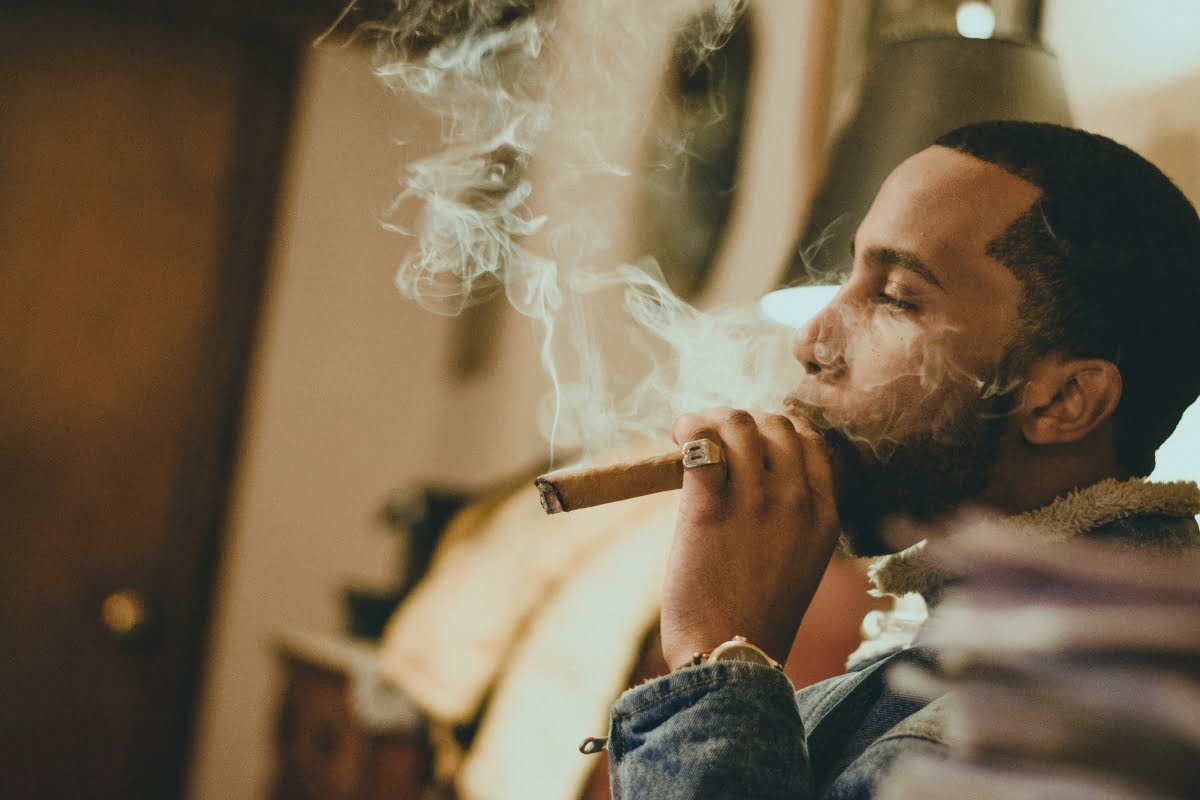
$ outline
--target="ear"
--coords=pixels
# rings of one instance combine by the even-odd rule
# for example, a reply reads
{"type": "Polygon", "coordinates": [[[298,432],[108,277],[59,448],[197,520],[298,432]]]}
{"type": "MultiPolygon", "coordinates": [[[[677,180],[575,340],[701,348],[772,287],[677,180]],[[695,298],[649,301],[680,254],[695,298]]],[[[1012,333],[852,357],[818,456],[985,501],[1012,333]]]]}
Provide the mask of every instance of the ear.
{"type": "Polygon", "coordinates": [[[1119,370],[1114,363],[1103,359],[1075,359],[1063,360],[1049,356],[1031,367],[1022,405],[1021,431],[1029,443],[1039,445],[1064,444],[1082,440],[1111,418],[1122,395],[1123,385],[1119,370]]]}

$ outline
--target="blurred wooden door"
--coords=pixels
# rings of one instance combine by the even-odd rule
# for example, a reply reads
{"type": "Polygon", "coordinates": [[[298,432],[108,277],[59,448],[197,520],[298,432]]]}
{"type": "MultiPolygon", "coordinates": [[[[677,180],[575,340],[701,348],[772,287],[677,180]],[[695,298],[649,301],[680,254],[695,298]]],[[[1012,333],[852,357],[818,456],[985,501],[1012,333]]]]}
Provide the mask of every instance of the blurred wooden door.
{"type": "Polygon", "coordinates": [[[145,3],[85,4],[78,10],[48,11],[45,2],[0,11],[0,637],[0,798],[165,798],[179,795],[183,775],[248,353],[260,289],[294,80],[296,44],[271,27],[178,12],[148,17],[128,11],[145,3]]]}

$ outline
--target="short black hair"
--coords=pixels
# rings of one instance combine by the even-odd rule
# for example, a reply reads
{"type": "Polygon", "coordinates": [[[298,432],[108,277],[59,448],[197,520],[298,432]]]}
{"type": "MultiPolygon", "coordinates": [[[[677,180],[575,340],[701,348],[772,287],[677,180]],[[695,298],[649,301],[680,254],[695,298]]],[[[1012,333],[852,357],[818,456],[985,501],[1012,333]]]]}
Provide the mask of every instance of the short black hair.
{"type": "Polygon", "coordinates": [[[1022,345],[1037,355],[1108,359],[1118,366],[1125,388],[1114,416],[1115,449],[1123,466],[1137,476],[1153,471],[1155,450],[1169,437],[1184,412],[1200,395],[1200,216],[1182,192],[1154,165],[1122,144],[1093,133],[1052,124],[1015,121],[992,121],[966,125],[938,138],[935,143],[999,166],[1042,190],[1035,203],[988,246],[988,253],[1011,269],[1023,285],[1020,314],[1026,335],[1022,345]]]}

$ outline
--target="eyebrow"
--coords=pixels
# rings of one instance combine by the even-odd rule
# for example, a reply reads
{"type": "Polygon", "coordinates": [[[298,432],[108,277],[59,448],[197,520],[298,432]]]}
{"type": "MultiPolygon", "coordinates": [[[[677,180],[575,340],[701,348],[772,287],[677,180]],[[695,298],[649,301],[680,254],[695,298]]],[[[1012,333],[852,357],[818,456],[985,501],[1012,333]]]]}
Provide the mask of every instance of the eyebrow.
{"type": "MultiPolygon", "coordinates": [[[[868,262],[878,266],[899,266],[913,272],[930,284],[939,289],[945,291],[943,284],[924,262],[913,252],[901,249],[883,246],[868,247],[864,255],[868,262]]],[[[851,239],[851,254],[855,254],[855,241],[851,239]]]]}

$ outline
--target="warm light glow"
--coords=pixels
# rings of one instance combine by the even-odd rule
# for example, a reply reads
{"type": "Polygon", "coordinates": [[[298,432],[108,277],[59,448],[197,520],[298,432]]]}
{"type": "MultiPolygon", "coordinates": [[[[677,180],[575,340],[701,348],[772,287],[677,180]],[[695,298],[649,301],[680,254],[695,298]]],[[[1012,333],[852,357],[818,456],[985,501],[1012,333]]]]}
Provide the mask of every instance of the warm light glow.
{"type": "MultiPolygon", "coordinates": [[[[1056,0],[1044,4],[1044,41],[1051,51],[1057,54],[1072,107],[1086,118],[1075,121],[1098,124],[1091,111],[1128,105],[1127,100],[1136,100],[1140,118],[1161,108],[1163,113],[1184,114],[1170,125],[1194,131],[1194,79],[1200,69],[1200,4],[1192,0],[1157,0],[1130,5],[1129,0],[1056,0]]],[[[1145,120],[1114,117],[1107,125],[1094,129],[1128,145],[1148,145],[1166,122],[1149,125],[1145,120]]],[[[1200,188],[1192,179],[1191,197],[1200,188]]]]}
{"type": "Polygon", "coordinates": [[[991,38],[995,28],[995,13],[988,3],[980,0],[969,0],[959,4],[955,14],[957,28],[960,35],[966,38],[985,39],[991,38]]]}
{"type": "Polygon", "coordinates": [[[768,293],[759,300],[759,309],[767,318],[792,328],[799,328],[830,302],[840,287],[831,285],[813,285],[781,289],[768,293]]]}

